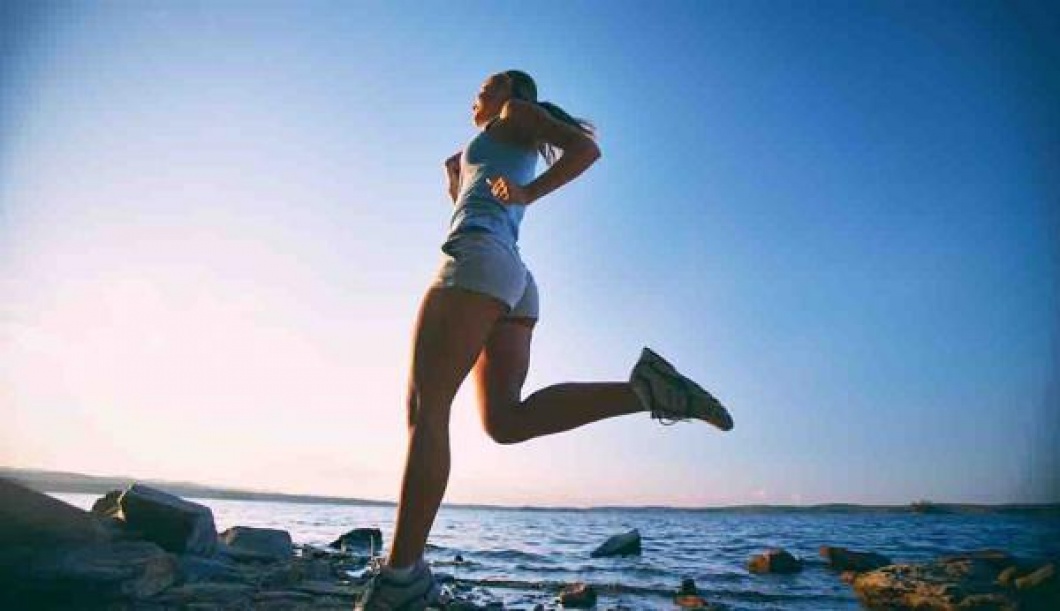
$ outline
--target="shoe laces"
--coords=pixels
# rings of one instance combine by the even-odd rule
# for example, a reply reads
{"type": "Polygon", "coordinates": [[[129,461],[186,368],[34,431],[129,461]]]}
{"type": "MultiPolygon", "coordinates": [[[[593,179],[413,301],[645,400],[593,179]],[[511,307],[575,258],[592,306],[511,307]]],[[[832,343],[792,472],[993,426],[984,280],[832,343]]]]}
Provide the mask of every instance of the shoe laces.
{"type": "Polygon", "coordinates": [[[367,605],[371,603],[371,609],[378,611],[395,609],[393,600],[387,600],[386,587],[392,587],[400,588],[407,584],[400,585],[390,584],[386,578],[384,571],[386,560],[381,556],[374,556],[369,558],[367,576],[369,580],[359,599],[357,609],[368,609],[367,605]]]}
{"type": "Polygon", "coordinates": [[[660,424],[668,426],[678,423],[692,420],[692,397],[686,385],[682,383],[677,387],[667,385],[665,392],[669,393],[669,397],[672,401],[674,397],[679,396],[683,414],[678,414],[676,410],[672,411],[664,409],[658,406],[653,406],[650,413],[652,418],[658,420],[660,424]]]}
{"type": "Polygon", "coordinates": [[[655,410],[653,409],[651,413],[651,418],[658,420],[661,425],[668,426],[678,423],[691,420],[691,417],[683,417],[670,415],[661,410],[655,410]]]}
{"type": "Polygon", "coordinates": [[[371,577],[380,574],[385,563],[385,562],[382,556],[371,556],[368,561],[367,568],[371,577]]]}
{"type": "Polygon", "coordinates": [[[361,595],[361,600],[364,601],[368,600],[372,591],[378,587],[382,574],[382,569],[384,565],[384,561],[382,557],[374,556],[369,558],[366,574],[362,574],[362,577],[367,577],[368,581],[366,586],[361,595]]]}

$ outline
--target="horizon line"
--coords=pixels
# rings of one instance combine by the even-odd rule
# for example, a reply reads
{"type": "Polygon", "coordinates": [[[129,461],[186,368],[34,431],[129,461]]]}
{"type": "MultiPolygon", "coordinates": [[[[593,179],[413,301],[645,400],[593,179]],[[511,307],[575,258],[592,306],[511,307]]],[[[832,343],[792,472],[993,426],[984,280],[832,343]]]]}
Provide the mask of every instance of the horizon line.
{"type": "MultiPolygon", "coordinates": [[[[330,503],[356,505],[376,505],[397,506],[396,501],[331,495],[294,493],[272,490],[237,488],[185,481],[110,475],[92,475],[76,472],[34,468],[0,466],[0,478],[6,477],[42,492],[101,494],[134,484],[180,489],[178,496],[220,500],[274,501],[308,504],[330,503]],[[55,481],[55,478],[69,478],[76,481],[55,481]]],[[[803,509],[807,510],[844,507],[866,510],[897,510],[926,512],[959,508],[970,509],[1001,509],[1060,510],[1060,500],[1036,502],[975,503],[918,499],[907,503],[873,504],[846,502],[829,502],[806,504],[745,503],[741,504],[688,506],[657,504],[631,505],[612,504],[580,506],[558,505],[511,505],[484,503],[442,503],[442,507],[480,509],[572,511],[615,510],[637,510],[704,511],[766,509],[803,509]]]]}

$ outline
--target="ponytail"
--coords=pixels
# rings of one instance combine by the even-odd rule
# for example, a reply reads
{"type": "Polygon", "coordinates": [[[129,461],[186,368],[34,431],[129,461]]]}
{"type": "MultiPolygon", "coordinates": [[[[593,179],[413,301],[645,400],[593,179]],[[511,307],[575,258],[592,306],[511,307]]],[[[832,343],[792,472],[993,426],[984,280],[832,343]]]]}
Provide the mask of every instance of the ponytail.
{"type": "MultiPolygon", "coordinates": [[[[574,117],[569,114],[557,105],[546,101],[537,103],[544,109],[554,118],[568,124],[574,127],[591,138],[595,139],[596,135],[595,126],[587,120],[574,117]]],[[[555,147],[547,143],[543,143],[539,149],[540,154],[544,157],[548,165],[553,164],[557,158],[557,152],[555,147]]]]}
{"type": "MultiPolygon", "coordinates": [[[[585,119],[573,117],[557,105],[547,101],[537,102],[537,90],[535,82],[527,73],[517,70],[508,70],[503,73],[510,80],[512,87],[512,94],[515,98],[535,103],[546,111],[555,119],[574,127],[591,138],[595,139],[596,135],[595,125],[585,119]]],[[[544,142],[538,150],[548,165],[553,164],[558,157],[556,147],[544,142]]]]}

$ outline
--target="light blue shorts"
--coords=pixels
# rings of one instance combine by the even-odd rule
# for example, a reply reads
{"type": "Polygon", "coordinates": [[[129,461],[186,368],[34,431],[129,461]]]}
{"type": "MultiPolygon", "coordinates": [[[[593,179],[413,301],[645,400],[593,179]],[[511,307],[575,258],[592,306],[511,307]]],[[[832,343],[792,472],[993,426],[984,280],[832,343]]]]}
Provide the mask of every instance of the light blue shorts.
{"type": "Polygon", "coordinates": [[[537,286],[532,275],[520,258],[517,247],[511,246],[488,232],[469,232],[453,235],[442,246],[442,262],[431,287],[458,287],[492,296],[504,302],[510,308],[505,318],[527,318],[536,320],[539,316],[539,299],[537,286]]]}

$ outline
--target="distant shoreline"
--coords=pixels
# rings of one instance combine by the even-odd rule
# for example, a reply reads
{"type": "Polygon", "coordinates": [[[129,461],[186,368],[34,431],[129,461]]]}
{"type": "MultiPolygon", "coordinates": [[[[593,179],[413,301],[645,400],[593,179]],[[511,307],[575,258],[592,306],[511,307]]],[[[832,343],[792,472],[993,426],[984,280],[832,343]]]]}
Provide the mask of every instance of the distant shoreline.
{"type": "MultiPolygon", "coordinates": [[[[332,504],[358,506],[396,506],[393,502],[370,499],[254,491],[213,487],[187,482],[173,482],[118,476],[93,476],[80,473],[0,467],[0,477],[20,482],[33,489],[42,492],[96,494],[102,495],[112,490],[122,489],[136,482],[156,487],[179,496],[219,500],[233,500],[306,504],[332,504]]],[[[612,505],[585,507],[535,506],[513,506],[478,504],[444,504],[443,507],[520,511],[575,511],[579,512],[644,511],[755,513],[816,513],[967,514],[1016,514],[1060,517],[1060,503],[1022,504],[995,504],[935,503],[920,501],[904,505],[866,505],[839,503],[812,505],[744,505],[694,508],[663,506],[626,506],[612,505]]]]}

